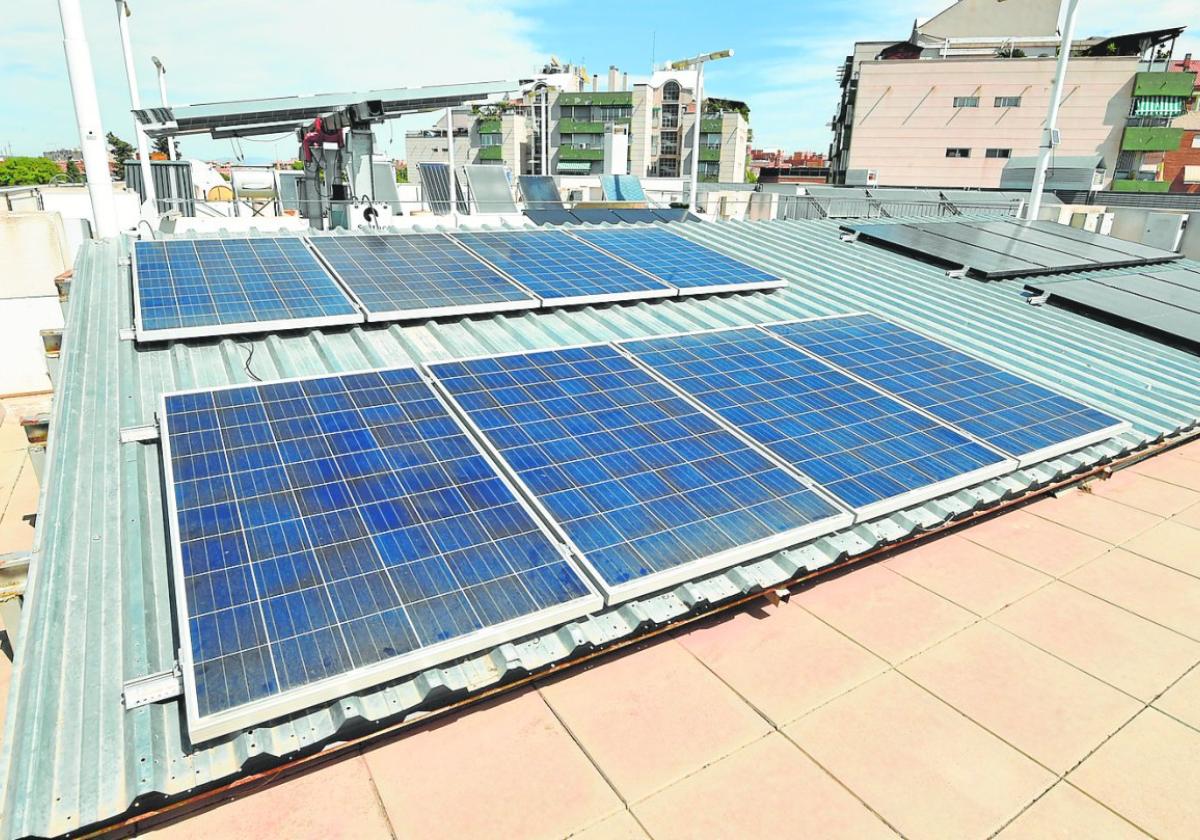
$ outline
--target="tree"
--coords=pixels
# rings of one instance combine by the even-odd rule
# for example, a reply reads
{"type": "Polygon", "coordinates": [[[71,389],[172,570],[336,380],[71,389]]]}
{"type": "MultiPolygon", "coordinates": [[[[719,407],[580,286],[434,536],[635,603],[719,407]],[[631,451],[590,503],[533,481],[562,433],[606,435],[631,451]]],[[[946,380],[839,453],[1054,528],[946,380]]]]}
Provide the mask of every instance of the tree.
{"type": "Polygon", "coordinates": [[[171,156],[171,144],[174,143],[174,149],[176,160],[179,156],[178,141],[172,141],[168,136],[161,136],[153,139],[152,152],[158,153],[165,156],[169,160],[171,156]]]}
{"type": "Polygon", "coordinates": [[[65,175],[70,183],[80,183],[82,174],[76,162],[72,159],[68,159],[65,168],[65,175]]]}
{"type": "Polygon", "coordinates": [[[1022,58],[1026,57],[1026,53],[1020,48],[1010,45],[1006,45],[996,49],[995,53],[998,58],[1022,58]]]}
{"type": "Polygon", "coordinates": [[[409,178],[407,165],[397,166],[395,173],[397,183],[408,183],[409,178]]]}
{"type": "Polygon", "coordinates": [[[121,139],[109,131],[106,138],[109,145],[110,154],[114,159],[114,163],[113,170],[116,175],[123,178],[124,168],[124,162],[134,159],[134,151],[132,145],[121,139]]]}
{"type": "Polygon", "coordinates": [[[61,171],[56,163],[48,159],[39,157],[10,157],[0,163],[0,186],[13,186],[47,184],[60,175],[61,171]]]}

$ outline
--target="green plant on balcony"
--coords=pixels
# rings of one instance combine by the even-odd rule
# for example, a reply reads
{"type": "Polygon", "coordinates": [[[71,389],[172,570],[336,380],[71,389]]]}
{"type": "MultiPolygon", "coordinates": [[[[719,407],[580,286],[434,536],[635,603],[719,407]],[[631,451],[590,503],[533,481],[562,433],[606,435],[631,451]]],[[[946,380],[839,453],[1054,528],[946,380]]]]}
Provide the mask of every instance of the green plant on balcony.
{"type": "Polygon", "coordinates": [[[1122,151],[1172,151],[1179,148],[1183,137],[1183,128],[1129,126],[1125,129],[1121,147],[1122,151]]]}
{"type": "Polygon", "coordinates": [[[1137,180],[1131,179],[1117,179],[1113,181],[1112,187],[1114,191],[1119,192],[1152,193],[1164,193],[1169,192],[1170,182],[1164,181],[1137,180]]]}
{"type": "Polygon", "coordinates": [[[503,159],[502,150],[502,146],[487,146],[479,148],[479,159],[491,161],[503,159]]]}
{"type": "Polygon", "coordinates": [[[712,148],[702,146],[700,150],[700,155],[699,159],[702,161],[720,161],[721,152],[720,148],[712,148]]]}
{"type": "Polygon", "coordinates": [[[603,134],[605,130],[603,122],[582,121],[569,118],[562,118],[558,124],[558,129],[560,133],[569,134],[579,133],[588,134],[603,134]]]}
{"type": "Polygon", "coordinates": [[[501,120],[497,119],[481,119],[478,123],[478,132],[482,134],[485,133],[500,133],[502,129],[501,120]]]}
{"type": "Polygon", "coordinates": [[[562,147],[559,152],[560,160],[569,161],[588,161],[603,160],[603,149],[562,147]]]}

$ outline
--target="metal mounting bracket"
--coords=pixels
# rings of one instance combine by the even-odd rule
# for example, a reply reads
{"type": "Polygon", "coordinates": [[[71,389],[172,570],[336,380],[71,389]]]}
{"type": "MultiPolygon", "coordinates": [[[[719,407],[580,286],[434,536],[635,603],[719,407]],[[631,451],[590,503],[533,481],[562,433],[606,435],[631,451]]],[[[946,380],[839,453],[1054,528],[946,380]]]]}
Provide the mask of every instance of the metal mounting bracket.
{"type": "Polygon", "coordinates": [[[148,675],[130,680],[124,684],[122,692],[122,702],[125,709],[129,710],[182,696],[182,685],[181,672],[177,662],[171,670],[148,675]]]}
{"type": "Polygon", "coordinates": [[[127,427],[120,429],[120,443],[132,443],[153,441],[159,439],[159,430],[157,425],[151,424],[137,426],[127,427]]]}

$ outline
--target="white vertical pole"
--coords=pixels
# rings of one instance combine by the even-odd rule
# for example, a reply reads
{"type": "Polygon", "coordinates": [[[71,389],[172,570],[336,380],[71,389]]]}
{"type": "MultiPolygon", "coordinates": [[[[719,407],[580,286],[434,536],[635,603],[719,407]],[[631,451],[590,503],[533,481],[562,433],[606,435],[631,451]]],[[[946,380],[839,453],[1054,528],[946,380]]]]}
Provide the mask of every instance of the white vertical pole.
{"type": "Polygon", "coordinates": [[[450,106],[444,110],[447,129],[448,177],[449,205],[451,218],[457,223],[456,180],[455,175],[454,142],[453,110],[450,106]]]}
{"type": "MultiPolygon", "coordinates": [[[[125,0],[116,0],[116,9],[132,110],[137,110],[141,108],[132,54],[127,20],[130,10],[125,0]]],[[[134,117],[135,138],[139,157],[139,163],[143,184],[143,194],[156,213],[160,212],[153,180],[147,138],[141,121],[134,117]]]]}
{"type": "Polygon", "coordinates": [[[541,140],[542,175],[549,175],[549,119],[548,88],[543,88],[541,140]]]}
{"type": "Polygon", "coordinates": [[[696,65],[697,76],[695,93],[696,113],[694,128],[693,145],[691,165],[691,189],[689,197],[689,210],[694,213],[698,204],[698,166],[699,162],[702,109],[703,70],[704,62],[698,61],[696,65]]]}
{"type": "Polygon", "coordinates": [[[1031,220],[1037,220],[1040,213],[1048,166],[1055,144],[1054,140],[1063,87],[1070,54],[1077,10],[1080,0],[1069,0],[1063,27],[1055,78],[1052,90],[1046,124],[1032,185],[1030,199],[1025,218],[1031,220]]]}
{"type": "MultiPolygon", "coordinates": [[[[161,106],[165,109],[169,107],[165,77],[165,66],[160,62],[155,60],[160,97],[161,106]]],[[[173,161],[178,159],[178,155],[176,149],[176,143],[174,137],[168,137],[168,158],[173,161]]]]}
{"type": "Polygon", "coordinates": [[[59,0],[59,8],[64,36],[64,46],[87,180],[95,225],[95,234],[100,238],[116,236],[118,229],[111,178],[108,166],[107,143],[102,126],[89,48],[87,44],[79,0],[59,0]]]}

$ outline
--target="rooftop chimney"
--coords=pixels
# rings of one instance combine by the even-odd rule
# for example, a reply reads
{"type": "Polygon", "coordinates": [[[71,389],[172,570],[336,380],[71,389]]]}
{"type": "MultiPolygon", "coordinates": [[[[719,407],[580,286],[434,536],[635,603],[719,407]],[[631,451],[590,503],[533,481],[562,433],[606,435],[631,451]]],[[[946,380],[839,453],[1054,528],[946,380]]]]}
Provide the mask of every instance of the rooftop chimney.
{"type": "Polygon", "coordinates": [[[628,89],[629,75],[627,71],[622,74],[621,91],[627,91],[628,89]]]}
{"type": "Polygon", "coordinates": [[[599,79],[598,74],[593,74],[592,79],[592,92],[597,92],[599,83],[598,80],[599,79]]]}
{"type": "Polygon", "coordinates": [[[610,65],[608,72],[608,91],[617,91],[618,69],[615,65],[610,65]]]}

